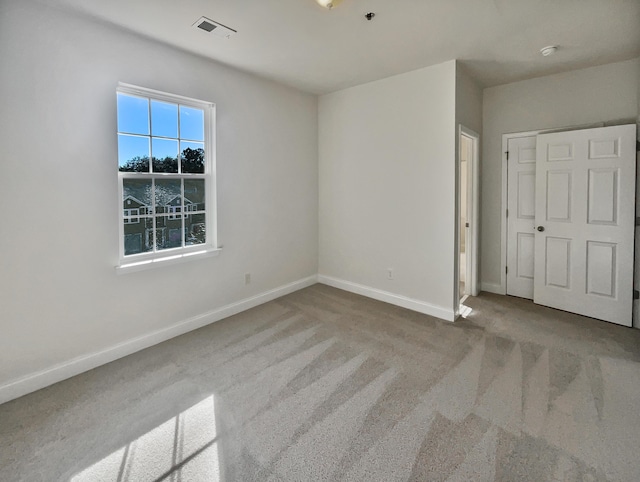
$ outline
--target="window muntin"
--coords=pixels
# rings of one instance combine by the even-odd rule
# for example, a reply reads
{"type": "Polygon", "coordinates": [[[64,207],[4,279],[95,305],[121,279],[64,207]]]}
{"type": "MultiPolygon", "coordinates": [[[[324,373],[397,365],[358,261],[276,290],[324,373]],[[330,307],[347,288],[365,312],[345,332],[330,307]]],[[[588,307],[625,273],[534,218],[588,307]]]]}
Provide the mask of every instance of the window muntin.
{"type": "Polygon", "coordinates": [[[118,174],[120,182],[121,223],[120,264],[174,257],[176,253],[215,249],[215,203],[206,200],[215,200],[213,174],[214,104],[121,84],[117,93],[118,174]]]}

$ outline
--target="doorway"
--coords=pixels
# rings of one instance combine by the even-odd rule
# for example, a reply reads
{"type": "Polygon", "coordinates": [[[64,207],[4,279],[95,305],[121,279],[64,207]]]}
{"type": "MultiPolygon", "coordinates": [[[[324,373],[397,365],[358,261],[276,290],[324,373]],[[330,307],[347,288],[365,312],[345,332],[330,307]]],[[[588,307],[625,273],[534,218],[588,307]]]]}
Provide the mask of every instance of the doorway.
{"type": "Polygon", "coordinates": [[[466,127],[459,125],[459,144],[457,165],[457,204],[458,208],[457,225],[458,240],[457,244],[456,261],[457,268],[456,273],[455,299],[461,303],[467,296],[474,296],[478,295],[477,280],[478,273],[477,264],[478,254],[477,250],[478,244],[478,203],[479,187],[478,183],[479,135],[466,127]]]}

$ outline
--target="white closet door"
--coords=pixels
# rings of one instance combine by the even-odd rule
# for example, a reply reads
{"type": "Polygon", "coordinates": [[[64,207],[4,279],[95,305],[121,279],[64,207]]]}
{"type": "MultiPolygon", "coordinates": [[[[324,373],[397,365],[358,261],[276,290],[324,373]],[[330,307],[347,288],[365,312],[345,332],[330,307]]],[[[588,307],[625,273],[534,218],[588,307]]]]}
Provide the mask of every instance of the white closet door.
{"type": "Polygon", "coordinates": [[[536,164],[536,136],[528,136],[508,139],[508,206],[507,229],[508,240],[507,245],[507,294],[532,299],[534,292],[534,243],[536,164]]]}
{"type": "Polygon", "coordinates": [[[631,326],[633,298],[633,270],[636,151],[636,125],[626,125],[539,135],[537,139],[536,185],[534,302],[540,304],[624,325],[631,326]]]}

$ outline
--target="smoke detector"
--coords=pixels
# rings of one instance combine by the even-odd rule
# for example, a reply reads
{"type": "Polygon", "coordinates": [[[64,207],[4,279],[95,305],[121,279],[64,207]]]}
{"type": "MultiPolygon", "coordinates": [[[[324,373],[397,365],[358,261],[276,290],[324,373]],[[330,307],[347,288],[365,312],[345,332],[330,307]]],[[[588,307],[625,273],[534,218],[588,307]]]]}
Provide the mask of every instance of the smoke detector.
{"type": "Polygon", "coordinates": [[[192,27],[198,28],[206,32],[211,33],[219,37],[226,38],[230,38],[234,34],[238,32],[220,23],[203,16],[194,23],[192,27]]]}
{"type": "Polygon", "coordinates": [[[556,46],[549,46],[542,48],[540,51],[541,54],[545,57],[553,55],[558,49],[558,47],[556,46]]]}

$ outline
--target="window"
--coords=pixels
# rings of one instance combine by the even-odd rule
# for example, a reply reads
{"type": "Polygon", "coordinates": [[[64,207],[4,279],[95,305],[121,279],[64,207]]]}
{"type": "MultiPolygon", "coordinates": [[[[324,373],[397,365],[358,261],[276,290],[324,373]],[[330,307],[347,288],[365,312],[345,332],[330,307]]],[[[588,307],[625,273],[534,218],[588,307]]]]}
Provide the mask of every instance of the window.
{"type": "Polygon", "coordinates": [[[214,121],[215,106],[210,103],[123,84],[117,88],[117,122],[120,223],[120,267],[126,267],[201,253],[217,251],[215,238],[214,121]]]}
{"type": "Polygon", "coordinates": [[[124,224],[135,224],[140,222],[139,218],[140,210],[136,208],[132,209],[124,209],[124,224]]]}
{"type": "Polygon", "coordinates": [[[168,211],[170,214],[169,213],[168,219],[172,220],[177,219],[181,219],[181,214],[180,216],[181,211],[181,207],[179,206],[171,206],[168,211]]]}

